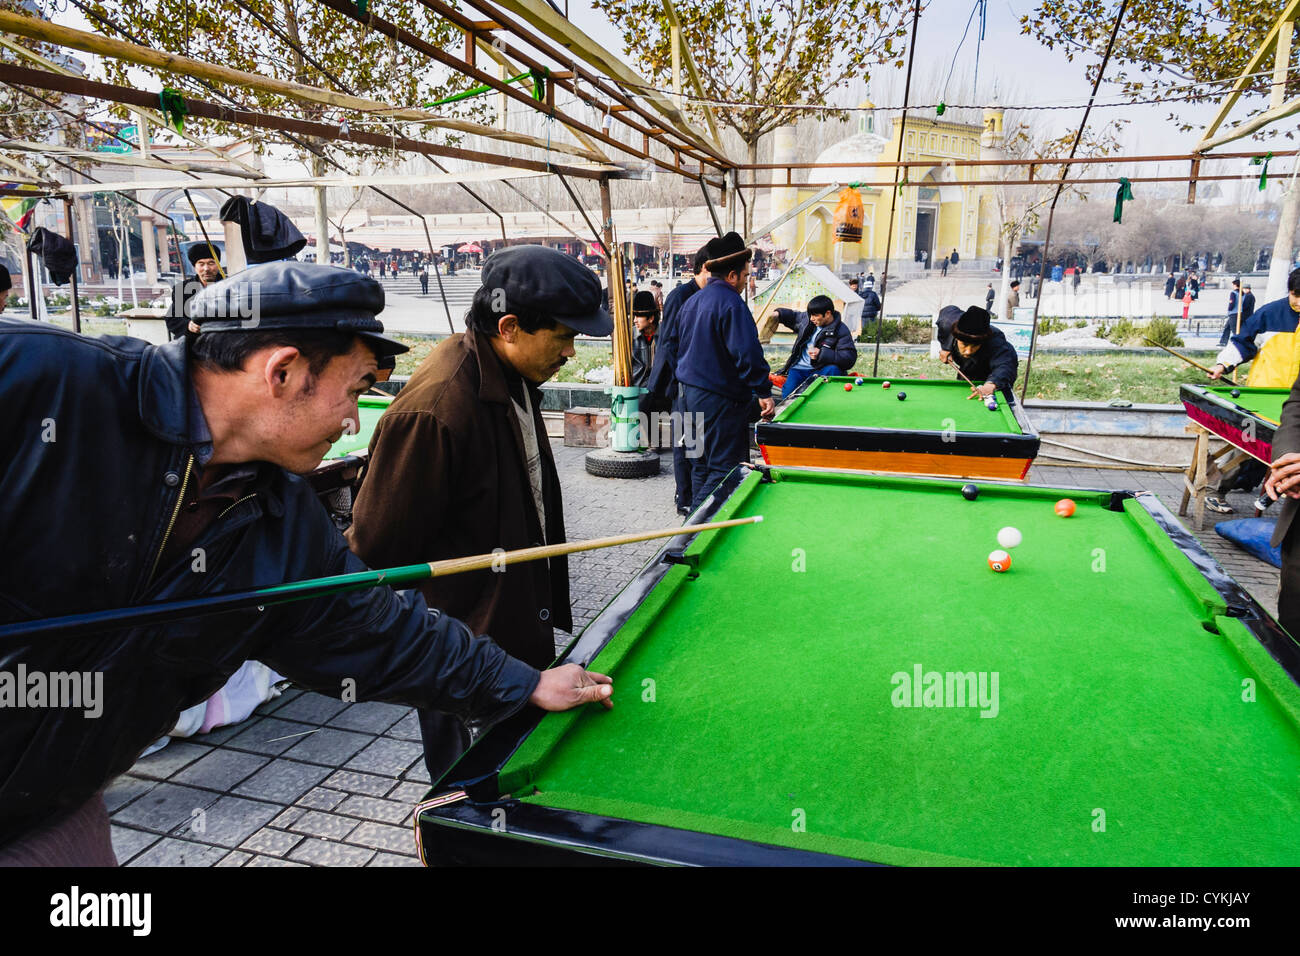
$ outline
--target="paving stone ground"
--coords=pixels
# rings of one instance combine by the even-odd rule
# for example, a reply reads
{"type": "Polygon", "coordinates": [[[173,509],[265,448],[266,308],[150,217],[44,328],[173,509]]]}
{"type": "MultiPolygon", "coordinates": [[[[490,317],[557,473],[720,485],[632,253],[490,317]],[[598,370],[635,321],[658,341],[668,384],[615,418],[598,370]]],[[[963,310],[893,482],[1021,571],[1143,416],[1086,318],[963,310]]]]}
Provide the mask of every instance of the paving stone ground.
{"type": "MultiPolygon", "coordinates": [[[[116,854],[123,865],[137,866],[418,866],[411,813],[428,788],[415,712],[409,708],[381,703],[348,703],[290,688],[242,723],[193,738],[174,741],[118,778],[106,792],[116,854]]],[[[571,540],[675,525],[670,455],[664,455],[660,476],[635,482],[595,478],[585,473],[582,450],[552,442],[564,491],[567,534],[571,540]]],[[[569,559],[575,632],[588,623],[661,545],[652,542],[574,555],[569,559]]],[[[1044,466],[1031,469],[1031,484],[1152,491],[1176,513],[1182,475],[1044,466]]],[[[1277,607],[1278,571],[1217,537],[1209,520],[1197,536],[1223,567],[1271,612],[1277,607]]],[[[1229,499],[1241,516],[1249,516],[1252,496],[1235,492],[1229,499]]]]}

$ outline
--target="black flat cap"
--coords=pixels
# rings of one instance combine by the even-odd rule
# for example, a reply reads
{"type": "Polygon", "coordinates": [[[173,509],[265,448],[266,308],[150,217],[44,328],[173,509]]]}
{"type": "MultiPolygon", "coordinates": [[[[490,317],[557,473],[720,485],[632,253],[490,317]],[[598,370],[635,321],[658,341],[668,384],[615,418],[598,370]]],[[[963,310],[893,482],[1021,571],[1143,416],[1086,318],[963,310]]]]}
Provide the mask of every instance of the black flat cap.
{"type": "Polygon", "coordinates": [[[706,245],[708,260],[705,265],[710,272],[728,272],[734,269],[738,270],[751,259],[754,251],[746,246],[742,237],[734,231],[710,240],[706,245]]]}
{"type": "Polygon", "coordinates": [[[0,264],[0,292],[7,291],[12,289],[12,280],[10,272],[6,266],[0,264]]]}
{"type": "Polygon", "coordinates": [[[579,333],[594,336],[607,336],[613,332],[613,321],[601,306],[602,292],[600,283],[592,271],[572,257],[553,249],[537,245],[520,245],[505,248],[490,255],[482,269],[481,280],[484,289],[503,290],[507,308],[543,315],[579,333]]]}
{"type": "Polygon", "coordinates": [[[202,333],[230,331],[244,332],[283,329],[329,329],[359,334],[379,357],[404,353],[409,347],[383,335],[384,326],[375,316],[384,308],[384,292],[379,282],[348,268],[289,260],[256,265],[205,288],[191,299],[186,312],[202,333]]]}
{"type": "Polygon", "coordinates": [[[990,338],[991,317],[989,311],[977,306],[973,306],[966,309],[953,327],[953,334],[959,340],[971,344],[982,343],[990,338]]]}

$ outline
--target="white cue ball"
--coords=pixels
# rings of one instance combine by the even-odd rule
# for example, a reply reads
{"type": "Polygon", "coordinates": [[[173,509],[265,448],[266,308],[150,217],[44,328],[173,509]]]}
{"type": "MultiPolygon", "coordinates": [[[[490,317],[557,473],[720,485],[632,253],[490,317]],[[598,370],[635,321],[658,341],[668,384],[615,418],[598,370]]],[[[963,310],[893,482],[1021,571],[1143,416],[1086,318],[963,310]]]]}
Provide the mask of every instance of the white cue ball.
{"type": "Polygon", "coordinates": [[[1022,535],[1020,531],[1013,527],[1004,527],[997,533],[997,540],[1000,546],[1007,549],[1013,548],[1019,545],[1022,541],[1022,535]]]}

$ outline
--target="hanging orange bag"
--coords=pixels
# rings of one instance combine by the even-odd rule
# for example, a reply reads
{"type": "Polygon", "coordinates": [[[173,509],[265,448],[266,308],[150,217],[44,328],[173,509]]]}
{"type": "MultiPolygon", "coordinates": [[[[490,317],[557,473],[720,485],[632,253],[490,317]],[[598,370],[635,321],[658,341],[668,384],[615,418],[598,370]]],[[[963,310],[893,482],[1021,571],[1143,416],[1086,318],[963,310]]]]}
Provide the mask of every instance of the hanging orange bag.
{"type": "Polygon", "coordinates": [[[839,242],[861,242],[863,236],[864,208],[860,194],[856,188],[848,187],[840,192],[834,216],[834,241],[839,242]]]}

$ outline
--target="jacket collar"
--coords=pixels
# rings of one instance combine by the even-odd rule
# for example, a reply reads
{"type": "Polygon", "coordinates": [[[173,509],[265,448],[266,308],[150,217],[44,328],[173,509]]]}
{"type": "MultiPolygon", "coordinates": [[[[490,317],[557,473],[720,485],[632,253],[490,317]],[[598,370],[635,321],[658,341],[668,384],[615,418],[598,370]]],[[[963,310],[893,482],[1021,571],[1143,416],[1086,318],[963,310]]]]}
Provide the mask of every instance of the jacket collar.
{"type": "MultiPolygon", "coordinates": [[[[464,335],[463,340],[467,349],[474,355],[479,371],[479,396],[482,401],[506,405],[512,401],[501,360],[497,356],[486,336],[483,335],[470,325],[464,335]]],[[[521,377],[525,387],[529,390],[535,408],[540,408],[541,387],[521,377]]]]}
{"type": "Polygon", "coordinates": [[[181,338],[160,346],[153,346],[144,351],[138,385],[138,400],[140,417],[146,428],[158,438],[174,444],[186,444],[191,438],[189,395],[192,389],[186,355],[186,340],[181,338]]]}

